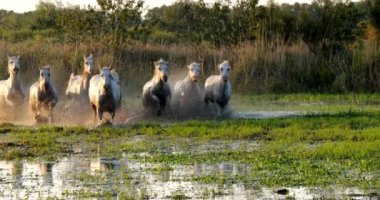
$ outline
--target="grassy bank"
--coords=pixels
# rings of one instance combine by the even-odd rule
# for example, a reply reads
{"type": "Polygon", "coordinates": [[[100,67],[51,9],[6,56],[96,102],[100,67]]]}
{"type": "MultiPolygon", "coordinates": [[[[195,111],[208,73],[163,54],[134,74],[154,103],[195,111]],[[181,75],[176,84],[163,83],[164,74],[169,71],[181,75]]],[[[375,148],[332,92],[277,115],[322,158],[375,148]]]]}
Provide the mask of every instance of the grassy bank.
{"type": "Polygon", "coordinates": [[[120,157],[126,153],[134,159],[155,163],[177,164],[212,163],[217,163],[226,161],[247,164],[251,172],[247,175],[241,176],[237,175],[233,176],[220,174],[194,176],[190,180],[208,183],[220,183],[224,184],[242,182],[252,185],[279,186],[328,186],[332,185],[348,187],[356,186],[366,189],[380,188],[380,181],[378,174],[380,154],[380,115],[363,112],[345,112],[347,113],[314,115],[299,117],[272,119],[234,119],[178,122],[166,124],[138,124],[114,128],[106,128],[92,129],[76,127],[72,128],[58,127],[16,127],[9,125],[2,125],[0,131],[0,159],[11,160],[25,158],[31,159],[36,158],[52,160],[74,153],[78,153],[90,156],[113,157],[120,157]],[[205,151],[199,150],[200,145],[212,143],[216,141],[221,141],[227,145],[221,149],[209,149],[205,151]],[[249,148],[245,145],[239,145],[233,148],[230,144],[238,141],[247,141],[255,144],[253,148],[249,148]]]}

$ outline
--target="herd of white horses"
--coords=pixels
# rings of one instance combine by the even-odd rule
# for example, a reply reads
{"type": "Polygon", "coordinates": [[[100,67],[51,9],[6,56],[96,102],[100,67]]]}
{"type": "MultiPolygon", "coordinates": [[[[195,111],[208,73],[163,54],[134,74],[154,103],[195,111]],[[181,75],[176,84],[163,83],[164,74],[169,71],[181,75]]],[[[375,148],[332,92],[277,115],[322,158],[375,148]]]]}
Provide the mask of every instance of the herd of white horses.
{"type": "MultiPolygon", "coordinates": [[[[188,65],[188,74],[184,79],[177,82],[174,87],[173,96],[168,82],[169,70],[168,63],[162,59],[154,62],[154,71],[153,78],[144,85],[142,93],[142,103],[144,108],[147,112],[158,116],[173,109],[182,114],[201,112],[202,104],[207,108],[209,103],[213,103],[214,107],[210,110],[215,114],[220,115],[226,107],[230,99],[231,93],[231,85],[229,81],[229,75],[231,67],[228,61],[223,61],[218,67],[220,74],[207,77],[203,92],[199,84],[199,78],[201,67],[199,63],[194,62],[188,65]]],[[[117,110],[121,107],[122,94],[121,93],[119,75],[110,67],[104,67],[100,69],[100,73],[96,75],[96,70],[93,55],[88,56],[84,56],[84,67],[82,75],[76,75],[72,73],[69,78],[66,95],[80,101],[84,100],[90,104],[93,110],[94,116],[94,123],[104,121],[103,113],[109,113],[111,117],[108,121],[113,122],[117,110]]],[[[34,115],[34,119],[38,122],[43,121],[52,122],[53,110],[58,100],[58,96],[55,88],[51,81],[49,65],[39,69],[39,79],[29,87],[29,107],[34,115]]],[[[16,109],[19,105],[23,104],[26,94],[24,90],[19,77],[20,67],[20,56],[8,57],[8,68],[9,78],[0,82],[0,104],[3,106],[16,109]]]]}

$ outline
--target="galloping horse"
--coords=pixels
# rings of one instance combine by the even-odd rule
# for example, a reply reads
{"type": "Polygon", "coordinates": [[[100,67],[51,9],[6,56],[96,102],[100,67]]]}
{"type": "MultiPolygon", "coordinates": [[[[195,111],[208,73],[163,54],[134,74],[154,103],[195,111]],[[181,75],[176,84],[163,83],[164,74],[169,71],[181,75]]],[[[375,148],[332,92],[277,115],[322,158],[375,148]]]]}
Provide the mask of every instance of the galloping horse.
{"type": "Polygon", "coordinates": [[[143,104],[144,108],[151,112],[156,113],[159,117],[168,106],[171,97],[171,93],[170,88],[168,82],[167,84],[169,70],[168,63],[161,59],[154,63],[155,66],[153,78],[144,85],[142,94],[143,100],[143,104]]]}
{"type": "Polygon", "coordinates": [[[229,101],[231,96],[231,84],[229,80],[229,75],[231,68],[231,67],[228,61],[223,61],[222,63],[218,65],[218,70],[219,68],[220,74],[218,75],[213,75],[207,78],[205,84],[205,88],[204,101],[206,105],[210,102],[214,103],[215,109],[215,111],[217,115],[221,115],[229,101]]]}
{"type": "Polygon", "coordinates": [[[189,70],[188,74],[185,79],[179,81],[175,84],[174,91],[174,105],[178,108],[177,110],[179,114],[192,114],[199,113],[201,107],[202,101],[202,92],[199,85],[198,80],[200,72],[200,63],[193,62],[187,66],[188,70],[189,70]]]}
{"type": "Polygon", "coordinates": [[[51,81],[50,76],[50,67],[48,66],[43,67],[45,68],[40,68],[39,72],[40,70],[39,80],[33,84],[30,88],[29,105],[33,113],[34,113],[36,122],[38,122],[45,118],[43,116],[44,112],[47,112],[47,114],[49,125],[52,121],[53,115],[52,116],[52,111],[57,102],[57,94],[55,89],[51,81]]]}

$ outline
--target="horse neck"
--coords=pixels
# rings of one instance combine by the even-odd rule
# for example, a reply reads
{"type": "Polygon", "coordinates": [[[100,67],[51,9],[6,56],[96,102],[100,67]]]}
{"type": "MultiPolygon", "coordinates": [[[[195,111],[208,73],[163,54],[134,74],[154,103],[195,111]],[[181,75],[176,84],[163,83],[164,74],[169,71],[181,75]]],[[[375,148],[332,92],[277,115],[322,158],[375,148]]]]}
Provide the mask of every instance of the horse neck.
{"type": "Polygon", "coordinates": [[[89,72],[83,71],[82,78],[82,83],[84,90],[88,90],[89,86],[89,83],[91,78],[91,74],[87,73],[89,72]]]}
{"type": "Polygon", "coordinates": [[[43,92],[48,93],[49,92],[51,88],[51,84],[49,82],[45,87],[45,84],[41,85],[41,81],[39,79],[38,84],[39,90],[43,92]]]}
{"type": "Polygon", "coordinates": [[[225,92],[227,88],[227,84],[228,80],[225,82],[222,77],[221,77],[219,81],[221,82],[219,84],[221,85],[221,89],[223,92],[224,93],[225,92]]]}
{"type": "Polygon", "coordinates": [[[189,81],[191,81],[191,74],[192,73],[188,72],[186,80],[187,79],[189,81]]]}
{"type": "Polygon", "coordinates": [[[113,89],[111,89],[107,91],[101,89],[100,91],[102,92],[100,92],[102,96],[108,96],[106,97],[113,96],[113,89]]]}
{"type": "Polygon", "coordinates": [[[163,86],[164,84],[164,83],[161,79],[158,74],[155,73],[153,79],[153,81],[154,85],[158,85],[163,86]]]}
{"type": "Polygon", "coordinates": [[[189,73],[185,80],[187,83],[190,83],[188,84],[192,86],[195,85],[191,78],[191,77],[190,73],[189,73]]]}
{"type": "Polygon", "coordinates": [[[11,87],[17,87],[17,86],[19,82],[19,78],[17,74],[11,73],[10,74],[10,75],[8,79],[9,83],[10,83],[11,87]]]}

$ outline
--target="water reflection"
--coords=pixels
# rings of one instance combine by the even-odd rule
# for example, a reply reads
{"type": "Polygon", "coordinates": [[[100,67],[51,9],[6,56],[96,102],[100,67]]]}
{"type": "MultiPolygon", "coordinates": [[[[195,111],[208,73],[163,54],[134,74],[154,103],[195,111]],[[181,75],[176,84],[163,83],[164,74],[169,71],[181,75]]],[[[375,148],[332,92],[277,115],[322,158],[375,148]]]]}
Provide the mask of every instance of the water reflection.
{"type": "MultiPolygon", "coordinates": [[[[34,199],[51,197],[76,199],[81,198],[80,194],[87,192],[96,194],[102,192],[112,191],[118,195],[116,191],[133,191],[131,195],[138,198],[143,195],[151,199],[169,199],[177,195],[183,195],[190,198],[197,199],[264,199],[271,198],[280,199],[286,197],[277,193],[276,189],[263,187],[259,188],[238,183],[230,184],[202,184],[197,182],[189,181],[191,177],[220,174],[231,176],[248,174],[251,170],[248,165],[228,162],[223,162],[215,164],[207,164],[197,163],[193,165],[172,165],[141,162],[124,158],[120,160],[113,158],[98,158],[92,159],[78,156],[63,158],[57,162],[39,161],[32,162],[28,161],[0,161],[0,199],[14,199],[29,198],[34,199]]],[[[287,188],[288,195],[300,199],[311,199],[320,197],[333,198],[338,198],[342,196],[350,197],[350,195],[360,195],[364,193],[356,188],[327,190],[323,189],[298,187],[300,188],[287,188]]],[[[361,195],[359,199],[367,197],[361,195]]]]}
{"type": "Polygon", "coordinates": [[[232,115],[232,118],[254,119],[258,119],[277,118],[288,117],[295,116],[299,116],[307,114],[305,112],[295,111],[257,111],[255,112],[237,112],[232,115]]]}
{"type": "Polygon", "coordinates": [[[52,168],[54,164],[53,162],[45,162],[43,161],[38,164],[39,169],[38,170],[40,178],[41,176],[41,181],[42,181],[41,185],[52,185],[53,183],[52,168]]]}
{"type": "Polygon", "coordinates": [[[111,170],[119,169],[120,167],[120,161],[119,161],[115,158],[107,158],[102,157],[95,159],[90,162],[90,168],[92,172],[100,172],[104,171],[111,170]]]}

